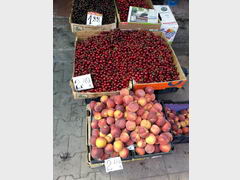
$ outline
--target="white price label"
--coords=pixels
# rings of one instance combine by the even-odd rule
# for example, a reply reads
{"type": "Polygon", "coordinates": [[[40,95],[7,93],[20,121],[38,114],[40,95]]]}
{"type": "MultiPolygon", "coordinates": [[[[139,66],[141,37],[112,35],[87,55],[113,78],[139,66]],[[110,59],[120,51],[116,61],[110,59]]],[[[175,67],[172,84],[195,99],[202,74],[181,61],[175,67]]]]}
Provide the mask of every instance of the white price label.
{"type": "Polygon", "coordinates": [[[129,150],[134,150],[134,145],[131,145],[126,148],[129,150]]]}
{"type": "Polygon", "coordinates": [[[105,163],[105,168],[107,173],[113,171],[122,170],[123,168],[122,162],[120,157],[116,157],[114,158],[110,158],[106,160],[105,159],[104,165],[105,163]]]}
{"type": "Polygon", "coordinates": [[[88,12],[87,17],[87,23],[85,24],[95,26],[102,25],[102,14],[101,14],[94,12],[88,12]]]}
{"type": "Polygon", "coordinates": [[[74,86],[77,91],[85,90],[94,88],[92,81],[91,76],[90,74],[86,74],[86,75],[79,76],[71,78],[73,79],[74,86]]]}

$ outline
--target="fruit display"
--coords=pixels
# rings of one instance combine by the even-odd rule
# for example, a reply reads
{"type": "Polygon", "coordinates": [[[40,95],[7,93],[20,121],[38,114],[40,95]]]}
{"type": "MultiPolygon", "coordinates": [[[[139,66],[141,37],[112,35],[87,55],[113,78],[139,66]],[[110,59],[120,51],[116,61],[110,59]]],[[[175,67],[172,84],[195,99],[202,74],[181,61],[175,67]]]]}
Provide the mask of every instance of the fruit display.
{"type": "MultiPolygon", "coordinates": [[[[83,41],[76,41],[75,58],[74,77],[87,74],[90,74],[93,82],[94,88],[81,92],[107,92],[118,91],[129,86],[129,82],[133,80],[138,83],[164,82],[176,80],[179,80],[179,73],[174,63],[173,53],[167,42],[162,37],[154,35],[154,33],[149,31],[123,31],[115,29],[117,30],[102,32],[99,35],[91,37],[83,41]]],[[[145,101],[139,96],[140,105],[144,105],[145,101]]],[[[129,101],[129,97],[124,97],[123,101],[129,101]]],[[[151,99],[151,98],[148,92],[147,100],[151,99]]]]}
{"type": "Polygon", "coordinates": [[[170,122],[172,127],[172,131],[175,137],[176,136],[180,135],[184,135],[188,136],[189,134],[189,113],[188,104],[166,104],[165,107],[166,105],[165,109],[168,121],[170,122]],[[177,110],[180,106],[181,110],[177,110]],[[185,105],[185,109],[184,107],[185,105]],[[176,107],[177,106],[179,107],[176,107]]]}
{"type": "Polygon", "coordinates": [[[135,145],[135,154],[142,156],[146,154],[152,154],[161,152],[166,153],[171,151],[172,147],[171,143],[173,139],[173,135],[171,133],[171,124],[165,119],[162,105],[156,101],[153,88],[147,87],[144,89],[138,89],[133,92],[125,88],[121,89],[119,95],[107,96],[103,96],[100,98],[100,102],[92,101],[88,104],[88,108],[91,109],[93,117],[90,124],[91,128],[90,144],[91,146],[91,157],[96,160],[104,160],[109,158],[118,156],[124,159],[130,157],[130,152],[128,148],[131,145],[135,145]]]}
{"type": "Polygon", "coordinates": [[[99,13],[103,15],[102,21],[102,25],[115,23],[115,8],[114,1],[112,0],[74,0],[72,12],[72,22],[78,24],[86,24],[87,18],[87,13],[90,12],[95,12],[99,13]]]}
{"type": "Polygon", "coordinates": [[[118,12],[120,16],[120,20],[124,22],[127,22],[129,10],[129,7],[132,6],[146,8],[150,8],[145,2],[145,0],[116,0],[117,8],[118,8],[118,12]]]}

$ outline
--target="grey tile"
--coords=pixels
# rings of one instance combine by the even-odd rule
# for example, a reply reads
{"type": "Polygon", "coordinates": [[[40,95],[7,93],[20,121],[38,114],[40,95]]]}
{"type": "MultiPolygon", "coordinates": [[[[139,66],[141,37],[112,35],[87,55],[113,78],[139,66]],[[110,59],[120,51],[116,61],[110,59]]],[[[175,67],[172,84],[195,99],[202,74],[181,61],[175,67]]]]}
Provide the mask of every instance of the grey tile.
{"type": "Polygon", "coordinates": [[[168,174],[169,173],[177,173],[187,171],[189,171],[189,145],[187,144],[177,144],[179,145],[175,145],[175,151],[171,154],[163,156],[166,166],[168,174]]]}
{"type": "Polygon", "coordinates": [[[69,152],[71,154],[83,152],[87,152],[86,139],[87,138],[83,137],[70,136],[69,143],[68,153],[69,152]]]}
{"type": "Polygon", "coordinates": [[[110,180],[111,179],[110,174],[107,173],[103,171],[99,171],[101,172],[97,172],[96,175],[96,180],[110,180]]]}
{"type": "Polygon", "coordinates": [[[90,168],[87,163],[87,153],[81,153],[81,160],[82,158],[81,165],[81,178],[86,177],[90,174],[89,173],[99,172],[99,168],[90,168]]]}
{"type": "Polygon", "coordinates": [[[53,27],[63,27],[61,26],[65,27],[66,26],[70,28],[69,20],[70,19],[66,17],[66,18],[59,17],[55,17],[54,19],[53,17],[53,27]]]}
{"type": "Polygon", "coordinates": [[[189,172],[183,172],[183,173],[169,174],[169,180],[189,180],[189,172]]]}
{"type": "Polygon", "coordinates": [[[59,154],[68,152],[69,136],[61,136],[61,137],[54,139],[53,146],[53,151],[54,155],[59,155],[59,154]]]}
{"type": "Polygon", "coordinates": [[[54,163],[53,168],[53,173],[54,179],[55,179],[60,176],[65,176],[69,175],[74,177],[72,178],[80,178],[80,171],[81,155],[79,154],[75,154],[74,156],[66,160],[62,160],[59,155],[53,157],[53,161],[54,163]]]}
{"type": "Polygon", "coordinates": [[[73,34],[71,33],[70,28],[69,26],[69,28],[61,27],[53,27],[53,49],[72,49],[74,46],[74,42],[75,38],[73,34]]]}
{"type": "Polygon", "coordinates": [[[53,52],[53,60],[54,62],[58,62],[62,63],[60,62],[67,63],[73,63],[74,61],[74,48],[72,47],[67,48],[69,49],[64,50],[54,49],[53,52]]]}
{"type": "Polygon", "coordinates": [[[169,180],[168,175],[164,175],[162,176],[157,176],[151,177],[141,178],[144,180],[169,180]]]}
{"type": "Polygon", "coordinates": [[[57,127],[56,136],[56,138],[66,135],[73,135],[79,137],[81,136],[82,122],[80,121],[70,121],[66,122],[62,120],[59,120],[57,127]]]}
{"type": "Polygon", "coordinates": [[[71,104],[67,104],[69,105],[64,105],[55,107],[54,106],[53,113],[54,118],[57,118],[62,120],[63,121],[70,121],[71,119],[70,120],[71,116],[71,104]]]}
{"type": "Polygon", "coordinates": [[[132,179],[130,180],[136,179],[140,179],[146,177],[153,176],[159,176],[166,175],[167,173],[164,162],[163,157],[159,157],[161,158],[142,160],[132,162],[128,162],[123,164],[123,170],[121,171],[111,172],[111,179],[132,179]]]}

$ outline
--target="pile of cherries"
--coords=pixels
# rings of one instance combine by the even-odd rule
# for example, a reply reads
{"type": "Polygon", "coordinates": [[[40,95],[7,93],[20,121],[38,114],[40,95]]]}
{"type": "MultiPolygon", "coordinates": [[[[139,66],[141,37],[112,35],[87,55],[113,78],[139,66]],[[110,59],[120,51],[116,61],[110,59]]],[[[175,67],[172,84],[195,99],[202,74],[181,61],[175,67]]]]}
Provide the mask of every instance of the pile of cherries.
{"type": "Polygon", "coordinates": [[[75,69],[74,76],[78,76],[88,74],[90,73],[93,81],[94,89],[86,90],[88,92],[95,92],[116,91],[129,86],[129,81],[134,80],[139,83],[163,82],[166,81],[179,80],[179,74],[173,62],[172,52],[167,43],[163,38],[156,36],[151,32],[147,31],[123,31],[115,29],[107,32],[103,32],[97,36],[92,37],[84,41],[79,41],[76,46],[75,57],[75,69]]]}
{"type": "Polygon", "coordinates": [[[115,22],[115,8],[114,1],[112,0],[75,0],[73,6],[72,17],[72,21],[73,23],[82,24],[86,24],[87,18],[87,13],[90,12],[95,12],[99,13],[103,15],[102,24],[111,24],[115,22]]]}
{"type": "Polygon", "coordinates": [[[129,11],[129,7],[132,6],[146,8],[150,8],[145,2],[144,0],[116,0],[118,11],[120,15],[120,18],[122,22],[127,22],[128,15],[129,11]]]}

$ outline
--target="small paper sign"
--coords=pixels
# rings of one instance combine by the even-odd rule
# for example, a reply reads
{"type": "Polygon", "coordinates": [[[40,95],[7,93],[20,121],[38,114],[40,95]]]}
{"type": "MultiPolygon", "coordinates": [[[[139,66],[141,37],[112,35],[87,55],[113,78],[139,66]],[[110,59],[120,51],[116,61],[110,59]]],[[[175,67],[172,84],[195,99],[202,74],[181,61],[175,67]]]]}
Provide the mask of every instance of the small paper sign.
{"type": "Polygon", "coordinates": [[[79,76],[71,78],[73,79],[73,81],[75,89],[76,90],[78,91],[90,89],[94,88],[92,81],[91,76],[90,74],[86,74],[86,75],[79,76]]]}
{"type": "Polygon", "coordinates": [[[122,170],[123,168],[122,162],[120,157],[116,157],[114,158],[110,158],[106,160],[105,161],[105,168],[107,173],[113,171],[122,170]]]}
{"type": "Polygon", "coordinates": [[[102,14],[101,14],[94,12],[88,12],[87,17],[87,23],[85,24],[95,26],[102,25],[102,14]]]}
{"type": "Polygon", "coordinates": [[[129,150],[134,150],[134,145],[131,145],[126,148],[129,150]]]}

